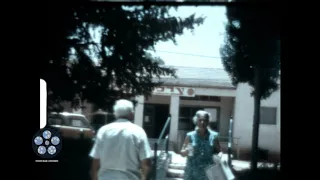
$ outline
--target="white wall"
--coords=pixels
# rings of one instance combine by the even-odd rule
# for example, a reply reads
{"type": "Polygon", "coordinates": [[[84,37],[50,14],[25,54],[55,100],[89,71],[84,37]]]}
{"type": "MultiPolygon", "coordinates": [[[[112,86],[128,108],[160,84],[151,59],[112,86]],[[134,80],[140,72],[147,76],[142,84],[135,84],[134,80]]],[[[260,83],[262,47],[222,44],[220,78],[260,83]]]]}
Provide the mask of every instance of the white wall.
{"type": "Polygon", "coordinates": [[[195,90],[195,94],[198,95],[216,96],[229,97],[235,97],[236,95],[236,90],[233,88],[227,88],[229,89],[223,88],[196,88],[195,90]]]}
{"type": "Polygon", "coordinates": [[[234,98],[232,97],[223,97],[222,99],[221,97],[220,115],[220,126],[219,124],[220,130],[220,136],[222,136],[227,137],[228,135],[229,127],[230,123],[230,119],[232,114],[234,110],[234,98]]]}
{"type": "MultiPolygon", "coordinates": [[[[240,148],[247,148],[251,149],[252,133],[253,118],[254,106],[254,98],[250,95],[251,91],[251,87],[247,84],[239,84],[236,93],[234,119],[234,137],[240,137],[240,148]]],[[[261,107],[265,106],[266,107],[277,107],[277,121],[276,125],[260,125],[259,136],[259,148],[267,149],[271,152],[276,153],[280,152],[280,93],[280,89],[271,95],[268,99],[261,101],[261,107]]]]}

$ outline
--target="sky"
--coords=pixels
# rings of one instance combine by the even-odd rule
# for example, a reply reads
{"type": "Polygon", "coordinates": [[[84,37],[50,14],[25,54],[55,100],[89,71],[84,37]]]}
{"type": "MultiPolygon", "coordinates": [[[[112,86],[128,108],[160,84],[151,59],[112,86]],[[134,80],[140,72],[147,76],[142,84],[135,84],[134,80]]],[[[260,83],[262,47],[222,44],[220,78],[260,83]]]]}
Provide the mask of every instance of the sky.
{"type": "MultiPolygon", "coordinates": [[[[187,17],[195,13],[196,17],[204,16],[206,18],[203,24],[199,26],[195,26],[194,32],[192,34],[191,31],[185,30],[183,35],[176,37],[177,44],[176,45],[171,41],[162,42],[158,42],[155,47],[156,53],[150,52],[150,53],[161,58],[165,63],[165,65],[174,66],[199,67],[216,68],[223,69],[223,66],[221,62],[220,55],[219,51],[224,39],[225,25],[227,21],[226,15],[225,14],[227,9],[223,6],[179,6],[177,12],[173,7],[171,10],[170,15],[174,16],[178,16],[182,18],[187,17]]],[[[99,42],[100,36],[98,32],[97,34],[93,31],[100,31],[97,29],[90,32],[93,38],[97,42],[99,42]]],[[[91,58],[95,59],[94,57],[91,58]]]]}
{"type": "Polygon", "coordinates": [[[182,6],[178,8],[178,12],[172,9],[172,15],[176,15],[182,17],[187,17],[192,14],[196,12],[196,17],[202,15],[206,17],[204,23],[198,27],[196,26],[193,35],[190,31],[186,31],[183,35],[176,37],[177,45],[175,45],[170,41],[157,43],[155,47],[156,51],[155,55],[159,56],[164,61],[166,65],[194,67],[223,68],[220,57],[220,53],[219,50],[224,40],[225,24],[227,21],[226,14],[225,16],[226,10],[224,6],[202,6],[198,7],[186,6],[182,6]]]}

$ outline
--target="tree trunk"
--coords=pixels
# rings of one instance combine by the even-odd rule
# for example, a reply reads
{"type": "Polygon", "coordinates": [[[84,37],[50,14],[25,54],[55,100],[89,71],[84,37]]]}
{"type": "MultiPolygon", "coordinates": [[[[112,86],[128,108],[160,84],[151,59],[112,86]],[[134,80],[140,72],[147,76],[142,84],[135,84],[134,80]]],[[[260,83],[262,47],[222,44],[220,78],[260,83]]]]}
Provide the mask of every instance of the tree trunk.
{"type": "Polygon", "coordinates": [[[259,67],[255,67],[254,72],[255,70],[254,76],[255,74],[255,80],[254,84],[255,88],[254,99],[254,116],[253,123],[252,140],[252,144],[251,163],[251,168],[252,172],[255,172],[257,170],[258,154],[258,146],[259,134],[260,116],[260,109],[261,97],[260,78],[260,69],[259,67]]]}

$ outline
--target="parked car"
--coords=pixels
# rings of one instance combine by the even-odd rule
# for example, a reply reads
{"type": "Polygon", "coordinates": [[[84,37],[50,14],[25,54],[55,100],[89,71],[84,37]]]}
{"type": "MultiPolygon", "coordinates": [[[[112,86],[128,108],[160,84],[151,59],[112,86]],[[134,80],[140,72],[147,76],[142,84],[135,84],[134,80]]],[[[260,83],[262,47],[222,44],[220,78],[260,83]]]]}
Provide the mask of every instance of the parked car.
{"type": "Polygon", "coordinates": [[[52,113],[48,115],[48,121],[47,121],[49,128],[54,129],[59,132],[62,137],[63,144],[60,152],[57,158],[61,163],[57,166],[52,167],[54,172],[52,175],[54,179],[65,180],[76,179],[80,180],[83,179],[87,180],[91,178],[89,174],[91,159],[88,155],[92,148],[94,141],[95,132],[88,120],[84,115],[65,112],[61,113],[52,113]]]}
{"type": "Polygon", "coordinates": [[[112,122],[116,119],[115,118],[114,114],[106,112],[105,112],[100,109],[101,110],[99,110],[95,112],[91,115],[91,125],[96,132],[103,126],[112,122]]]}
{"type": "Polygon", "coordinates": [[[48,117],[48,123],[49,127],[51,127],[57,130],[62,134],[60,135],[64,138],[71,139],[90,139],[94,138],[95,135],[95,131],[87,119],[84,115],[65,112],[61,113],[51,113],[48,117]]]}

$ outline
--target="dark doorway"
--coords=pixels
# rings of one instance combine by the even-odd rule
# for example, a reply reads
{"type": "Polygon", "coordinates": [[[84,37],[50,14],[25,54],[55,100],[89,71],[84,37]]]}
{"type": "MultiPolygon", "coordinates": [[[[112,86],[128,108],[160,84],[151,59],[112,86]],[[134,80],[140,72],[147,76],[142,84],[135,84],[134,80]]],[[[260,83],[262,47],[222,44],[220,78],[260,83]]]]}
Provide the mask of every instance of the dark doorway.
{"type": "MultiPolygon", "coordinates": [[[[151,104],[145,104],[144,113],[144,118],[143,127],[145,130],[147,134],[148,138],[159,138],[162,130],[163,129],[168,117],[169,113],[169,105],[151,104]],[[147,122],[146,120],[147,118],[147,122]]],[[[170,129],[166,129],[163,138],[168,134],[169,130],[170,129]]]]}
{"type": "Polygon", "coordinates": [[[145,104],[144,106],[143,119],[143,129],[144,129],[146,133],[148,138],[152,138],[154,135],[154,129],[155,119],[154,121],[155,115],[155,108],[154,106],[149,104],[145,104]]]}
{"type": "MultiPolygon", "coordinates": [[[[169,112],[169,105],[156,105],[155,108],[155,137],[158,138],[160,137],[161,132],[164,127],[165,124],[168,118],[169,112]]],[[[169,131],[168,126],[163,136],[164,139],[166,135],[167,135],[169,131]]]]}

